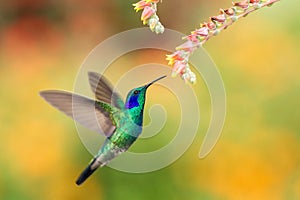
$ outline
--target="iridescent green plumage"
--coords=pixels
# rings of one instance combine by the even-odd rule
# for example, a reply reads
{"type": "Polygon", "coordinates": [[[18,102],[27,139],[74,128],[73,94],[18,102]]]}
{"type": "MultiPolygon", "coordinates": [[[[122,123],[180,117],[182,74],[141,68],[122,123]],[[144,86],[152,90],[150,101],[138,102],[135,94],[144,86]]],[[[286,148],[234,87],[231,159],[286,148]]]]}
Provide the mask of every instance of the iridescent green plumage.
{"type": "Polygon", "coordinates": [[[165,76],[159,78],[146,85],[131,90],[128,94],[125,103],[122,100],[119,94],[114,92],[108,81],[101,75],[93,72],[89,72],[89,80],[91,88],[94,93],[97,100],[93,100],[79,95],[63,91],[55,90],[42,91],[40,94],[46,101],[56,108],[74,119],[74,120],[90,129],[101,133],[107,137],[104,143],[96,156],[78,178],[75,184],[79,185],[85,181],[97,168],[105,165],[116,156],[125,151],[133,144],[142,131],[144,105],[145,101],[147,88],[155,82],[165,77],[165,76]]]}

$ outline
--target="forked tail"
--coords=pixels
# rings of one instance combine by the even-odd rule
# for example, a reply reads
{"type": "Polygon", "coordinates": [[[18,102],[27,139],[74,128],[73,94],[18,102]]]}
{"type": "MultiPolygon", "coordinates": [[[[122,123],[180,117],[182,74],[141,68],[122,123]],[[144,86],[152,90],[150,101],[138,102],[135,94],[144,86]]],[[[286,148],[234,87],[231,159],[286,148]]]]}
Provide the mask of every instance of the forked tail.
{"type": "Polygon", "coordinates": [[[76,181],[76,183],[78,186],[82,184],[90,175],[92,175],[95,170],[102,165],[102,163],[98,161],[97,162],[97,157],[92,160],[92,161],[80,175],[76,181]]]}

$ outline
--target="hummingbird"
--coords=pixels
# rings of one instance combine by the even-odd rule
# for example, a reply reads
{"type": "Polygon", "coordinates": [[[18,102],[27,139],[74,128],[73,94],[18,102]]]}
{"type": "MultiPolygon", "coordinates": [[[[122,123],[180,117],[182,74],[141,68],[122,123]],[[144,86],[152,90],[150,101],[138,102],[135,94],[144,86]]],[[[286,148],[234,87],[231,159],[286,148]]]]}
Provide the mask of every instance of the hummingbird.
{"type": "Polygon", "coordinates": [[[93,131],[98,132],[106,137],[106,138],[97,154],[90,162],[86,168],[81,173],[76,181],[76,185],[81,185],[95,170],[104,166],[115,157],[129,149],[129,148],[136,140],[142,131],[143,121],[143,115],[147,89],[154,83],[166,77],[167,76],[162,76],[154,80],[143,86],[132,89],[128,93],[125,103],[117,92],[113,90],[113,88],[108,80],[102,75],[95,72],[88,72],[89,82],[91,89],[95,95],[95,100],[84,96],[61,90],[46,90],[40,92],[40,96],[51,105],[73,119],[80,124],[93,131]]]}

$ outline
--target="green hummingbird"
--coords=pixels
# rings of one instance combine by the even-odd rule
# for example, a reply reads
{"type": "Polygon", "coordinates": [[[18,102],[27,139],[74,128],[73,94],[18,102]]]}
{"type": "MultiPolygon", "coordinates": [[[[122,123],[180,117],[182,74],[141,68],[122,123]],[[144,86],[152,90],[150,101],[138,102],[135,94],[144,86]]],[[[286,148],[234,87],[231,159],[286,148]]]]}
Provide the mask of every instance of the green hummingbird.
{"type": "Polygon", "coordinates": [[[82,184],[97,168],[105,166],[110,161],[118,155],[127,150],[136,140],[142,131],[144,105],[145,103],[147,89],[155,82],[166,77],[167,76],[162,76],[143,86],[135,88],[128,92],[125,104],[121,97],[112,87],[108,80],[103,76],[94,72],[89,72],[88,75],[91,88],[95,95],[95,100],[76,94],[59,90],[48,90],[40,92],[40,96],[46,100],[51,105],[73,119],[80,124],[93,131],[96,131],[104,135],[106,139],[96,156],[91,161],[87,167],[85,168],[76,181],[77,186],[78,185],[82,184]]]}

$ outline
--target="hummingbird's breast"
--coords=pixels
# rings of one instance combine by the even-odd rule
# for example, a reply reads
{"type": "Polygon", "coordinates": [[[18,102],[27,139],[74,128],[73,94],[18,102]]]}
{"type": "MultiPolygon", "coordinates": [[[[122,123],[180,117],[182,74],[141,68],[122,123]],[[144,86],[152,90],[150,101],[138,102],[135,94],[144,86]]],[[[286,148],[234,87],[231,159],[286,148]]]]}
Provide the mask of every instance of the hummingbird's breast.
{"type": "Polygon", "coordinates": [[[129,122],[126,122],[123,126],[119,127],[115,130],[114,134],[107,138],[103,145],[102,145],[101,149],[98,154],[99,158],[99,161],[104,165],[114,158],[115,157],[123,152],[124,152],[135,142],[137,138],[140,134],[142,130],[141,126],[134,125],[129,122]]]}
{"type": "Polygon", "coordinates": [[[122,118],[120,121],[119,125],[116,129],[115,133],[109,138],[112,142],[121,148],[123,148],[128,149],[136,140],[141,133],[142,131],[142,126],[141,126],[135,123],[137,122],[130,117],[132,116],[127,115],[127,116],[122,118]]]}
{"type": "Polygon", "coordinates": [[[142,122],[142,118],[138,118],[138,119],[130,112],[125,111],[118,116],[118,120],[116,125],[116,129],[114,133],[109,137],[106,140],[102,146],[100,150],[98,155],[101,162],[102,163],[104,164],[108,162],[115,157],[121,153],[127,150],[136,140],[141,133],[142,131],[142,126],[140,126],[137,122],[141,124],[142,122]]]}

